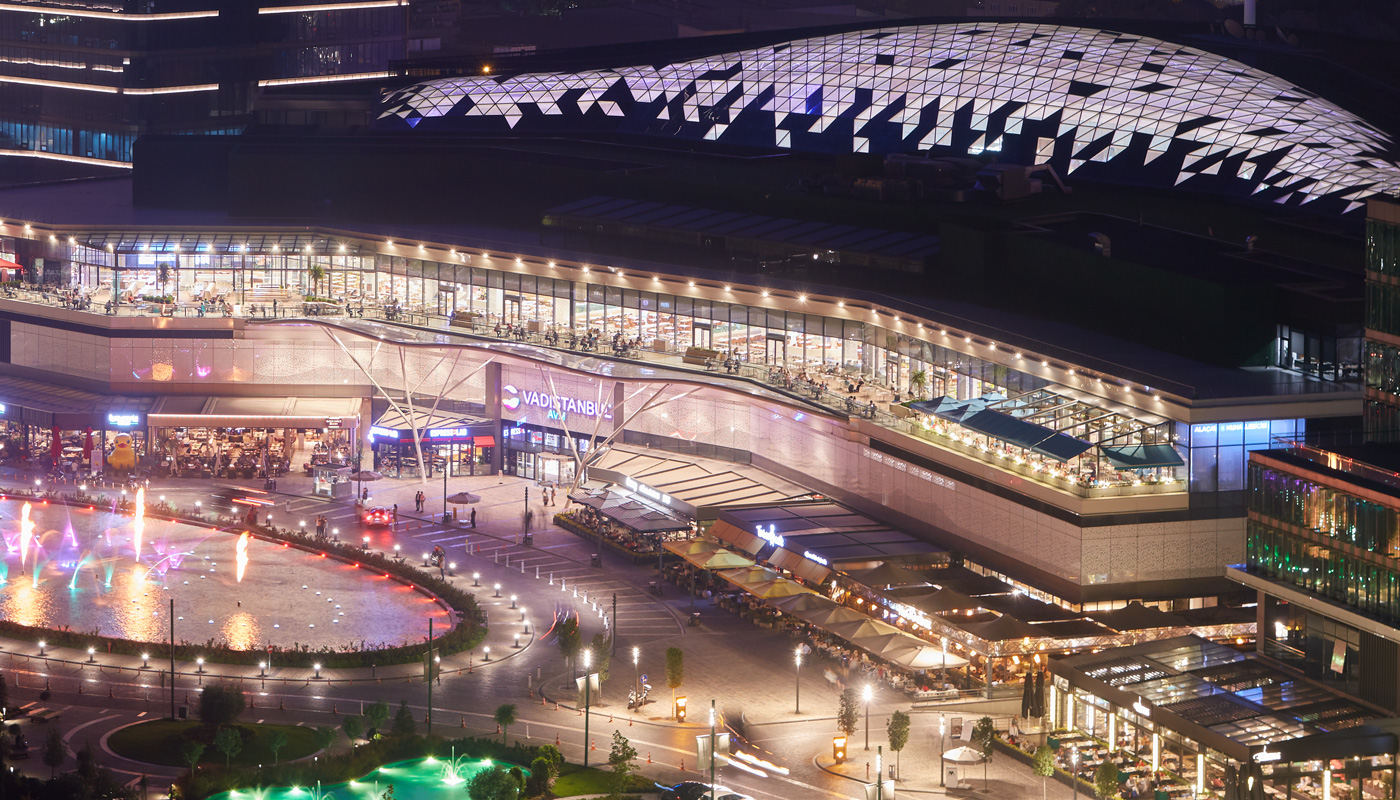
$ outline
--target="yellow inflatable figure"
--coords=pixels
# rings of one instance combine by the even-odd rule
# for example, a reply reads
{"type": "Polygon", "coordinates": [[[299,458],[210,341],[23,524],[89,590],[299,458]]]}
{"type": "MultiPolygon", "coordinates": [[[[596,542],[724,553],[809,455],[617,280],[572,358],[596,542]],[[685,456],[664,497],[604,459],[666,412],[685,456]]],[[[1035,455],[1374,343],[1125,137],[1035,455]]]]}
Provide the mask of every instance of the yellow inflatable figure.
{"type": "Polygon", "coordinates": [[[113,468],[117,470],[134,471],[137,464],[137,456],[131,436],[125,433],[115,435],[115,448],[107,459],[107,463],[113,468]]]}

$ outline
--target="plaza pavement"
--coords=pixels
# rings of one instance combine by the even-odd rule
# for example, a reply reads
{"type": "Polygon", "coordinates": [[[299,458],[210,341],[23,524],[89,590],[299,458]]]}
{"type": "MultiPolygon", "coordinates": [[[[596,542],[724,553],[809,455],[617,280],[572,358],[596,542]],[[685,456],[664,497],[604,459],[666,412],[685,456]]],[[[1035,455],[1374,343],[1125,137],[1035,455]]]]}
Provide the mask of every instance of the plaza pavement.
{"type": "MultiPolygon", "coordinates": [[[[536,525],[534,547],[517,546],[527,482],[504,476],[449,478],[447,493],[465,490],[481,495],[477,530],[441,525],[442,482],[386,479],[372,483],[372,505],[399,505],[400,522],[393,531],[372,532],[374,550],[390,549],[397,540],[418,564],[416,550],[437,540],[459,564],[455,584],[471,590],[471,572],[482,573],[478,601],[489,614],[490,663],[481,661],[480,652],[443,657],[443,674],[450,681],[455,674],[496,674],[503,698],[522,703],[559,702],[562,714],[577,714],[569,673],[547,627],[554,614],[579,611],[585,641],[604,629],[601,618],[573,591],[579,586],[610,608],[612,591],[618,592],[618,645],[609,680],[591,717],[603,760],[610,731],[646,728],[680,745],[642,754],[642,771],[660,780],[695,779],[693,736],[708,733],[708,703],[713,698],[725,722],[742,733],[758,756],[790,768],[793,778],[817,781],[838,774],[851,796],[858,796],[876,745],[887,745],[884,732],[889,713],[902,708],[914,716],[910,741],[900,758],[899,792],[940,793],[938,753],[961,743],[938,738],[939,716],[961,716],[967,725],[984,715],[1002,718],[1015,712],[1015,701],[974,701],[912,709],[906,698],[879,691],[871,708],[871,752],[864,752],[864,713],[844,765],[830,765],[840,686],[827,679],[831,666],[809,655],[801,668],[801,714],[794,713],[794,641],[776,631],[764,630],[670,584],[659,599],[643,591],[656,576],[654,564],[637,565],[606,553],[602,570],[587,565],[593,545],[548,523],[556,508],[540,506],[537,487],[530,486],[536,525]],[[671,694],[665,679],[665,649],[674,645],[685,652],[685,680],[676,692],[689,698],[689,718],[683,727],[670,720],[671,694]],[[640,647],[639,672],[650,676],[652,702],[637,712],[626,711],[626,695],[633,682],[631,647],[640,647]],[[514,649],[514,635],[523,631],[518,613],[509,611],[509,596],[515,593],[534,621],[525,647],[514,649]],[[427,513],[414,514],[412,496],[421,489],[428,494],[427,513]],[[682,625],[692,607],[702,615],[698,628],[682,625]],[[489,587],[500,581],[503,597],[495,598],[489,587]],[[515,668],[515,662],[528,657],[527,667],[515,668]]],[[[206,663],[202,677],[193,663],[176,663],[181,685],[196,690],[201,680],[240,679],[248,687],[282,684],[345,689],[391,681],[421,681],[421,666],[414,664],[369,669],[323,670],[318,680],[310,669],[274,668],[265,684],[254,669],[206,663]]],[[[12,664],[38,659],[55,680],[97,681],[103,675],[142,674],[140,658],[100,654],[91,665],[85,652],[48,647],[48,661],[40,659],[34,642],[0,641],[12,664]]],[[[1040,782],[1026,767],[1000,755],[988,767],[990,791],[982,794],[981,766],[967,770],[973,790],[952,790],[947,793],[1031,800],[1042,797],[1040,782]]],[[[309,516],[343,507],[344,539],[361,531],[350,502],[309,498],[310,478],[280,478],[277,515],[309,516]]],[[[187,506],[207,492],[208,482],[171,479],[152,486],[176,505],[187,506]]],[[[1055,783],[1048,794],[1067,798],[1070,790],[1055,783]]],[[[147,673],[160,669],[154,656],[147,673]]]]}

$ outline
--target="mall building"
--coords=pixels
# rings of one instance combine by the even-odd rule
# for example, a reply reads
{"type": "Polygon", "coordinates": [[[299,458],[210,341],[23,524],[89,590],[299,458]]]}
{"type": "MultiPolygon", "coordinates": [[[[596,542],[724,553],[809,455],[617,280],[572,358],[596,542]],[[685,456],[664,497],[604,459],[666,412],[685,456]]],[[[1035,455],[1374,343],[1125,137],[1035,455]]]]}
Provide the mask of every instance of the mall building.
{"type": "MultiPolygon", "coordinates": [[[[15,271],[0,301],[0,397],[12,440],[64,456],[84,434],[134,433],[149,468],[204,474],[371,464],[402,476],[494,473],[565,483],[614,445],[745,464],[910,534],[1029,594],[1083,611],[1114,609],[1132,600],[1194,608],[1245,593],[1224,571],[1244,559],[1248,454],[1354,419],[1361,413],[1360,338],[1337,325],[1354,306],[1347,272],[1256,249],[1243,225],[1270,224],[1250,211],[1232,242],[1084,208],[1093,191],[1035,199],[1023,225],[984,188],[980,204],[926,206],[782,195],[783,213],[756,214],[748,184],[793,185],[800,169],[837,169],[830,154],[950,147],[982,155],[991,135],[1033,162],[1039,145],[1066,173],[1137,174],[1148,184],[1217,186],[1262,198],[1269,213],[1322,213],[1344,241],[1354,203],[1400,177],[1400,167],[1377,158],[1371,181],[1357,185],[1338,158],[1302,154],[1299,143],[1336,134],[1339,110],[1301,89],[1278,101],[1286,81],[1184,48],[1158,65],[1132,114],[1093,116],[1107,128],[1055,139],[1046,110],[965,114],[930,89],[896,115],[846,84],[864,74],[851,63],[870,56],[886,81],[888,61],[949,41],[956,31],[929,26],[834,40],[815,99],[797,102],[789,71],[781,74],[786,117],[754,115],[723,89],[725,59],[669,66],[647,99],[598,74],[433,82],[393,90],[380,105],[392,127],[360,142],[236,140],[201,174],[180,158],[202,145],[191,136],[138,149],[135,178],[20,187],[0,192],[0,253],[15,271]],[[1202,92],[1196,64],[1249,74],[1200,110],[1177,108],[1164,92],[1202,92]],[[968,218],[989,232],[976,241],[928,234],[929,207],[968,218]],[[989,266],[984,303],[938,296],[970,273],[974,249],[989,266]],[[1121,276],[1141,287],[1130,305],[1083,301],[1121,276]],[[1253,103],[1277,125],[1244,133],[1223,118],[1253,103]],[[1212,327],[1224,318],[1267,333],[1242,345],[1212,327]],[[669,115],[688,143],[671,155],[655,140],[669,115]],[[727,103],[691,118],[697,80],[727,103]],[[1029,311],[996,305],[1023,287],[1029,311]],[[619,124],[654,138],[641,146],[615,132],[619,124]],[[551,137],[509,139],[515,122],[551,137]],[[599,144],[573,126],[606,129],[599,144]],[[736,185],[715,190],[713,176],[729,174],[736,185]],[[724,149],[768,145],[758,157],[724,149]],[[478,122],[491,134],[463,145],[478,122]],[[1154,139],[1154,123],[1178,132],[1154,139]],[[286,456],[312,450],[305,465],[286,456]]],[[[1046,25],[1041,40],[1114,79],[1102,91],[1128,92],[1160,43],[1116,42],[1100,33],[1046,25]]],[[[1088,126],[1087,87],[1068,90],[1059,56],[1045,63],[1045,97],[1088,126]]],[[[961,71],[1005,53],[980,42],[961,71]]],[[[1269,228],[1280,241],[1311,229],[1289,223],[1269,228]]]]}

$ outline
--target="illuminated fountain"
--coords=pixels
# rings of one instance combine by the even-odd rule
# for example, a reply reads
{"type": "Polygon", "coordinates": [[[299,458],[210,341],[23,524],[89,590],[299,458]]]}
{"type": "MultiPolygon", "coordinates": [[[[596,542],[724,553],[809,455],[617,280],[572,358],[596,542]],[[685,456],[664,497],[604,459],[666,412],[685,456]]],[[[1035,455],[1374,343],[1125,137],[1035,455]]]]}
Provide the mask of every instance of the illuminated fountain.
{"type": "MultiPolygon", "coordinates": [[[[457,786],[463,784],[473,775],[482,768],[482,762],[472,759],[465,755],[460,757],[455,756],[455,745],[448,760],[444,761],[441,770],[442,782],[449,786],[457,786]]],[[[485,764],[489,765],[489,760],[485,760],[485,764]]]]}
{"type": "MultiPolygon", "coordinates": [[[[357,780],[325,788],[318,782],[316,787],[271,787],[228,792],[212,796],[211,800],[247,800],[251,796],[259,800],[379,800],[385,787],[393,785],[395,800],[461,800],[466,796],[464,785],[479,772],[492,766],[492,760],[454,756],[450,761],[430,758],[392,763],[379,768],[357,780]]],[[[502,767],[509,769],[514,765],[502,763],[502,767]]]]}
{"type": "Polygon", "coordinates": [[[134,517],[85,508],[0,500],[0,532],[4,548],[0,565],[0,618],[27,626],[84,631],[141,641],[162,642],[168,640],[170,599],[175,599],[176,638],[187,642],[221,641],[236,649],[307,647],[340,649],[348,645],[395,646],[423,640],[430,616],[438,632],[450,630],[455,618],[440,605],[405,584],[342,561],[249,536],[145,517],[143,493],[138,492],[134,517]]]}

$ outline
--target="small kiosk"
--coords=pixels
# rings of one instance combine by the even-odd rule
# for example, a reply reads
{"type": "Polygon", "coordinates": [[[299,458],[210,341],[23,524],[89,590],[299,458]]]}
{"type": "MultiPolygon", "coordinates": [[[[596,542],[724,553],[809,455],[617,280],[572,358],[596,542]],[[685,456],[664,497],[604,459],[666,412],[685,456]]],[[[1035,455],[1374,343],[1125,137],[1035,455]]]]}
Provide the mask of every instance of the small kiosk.
{"type": "Polygon", "coordinates": [[[335,499],[348,499],[354,496],[354,484],[350,477],[353,472],[352,467],[329,464],[311,465],[311,472],[313,480],[313,495],[335,499]]]}

